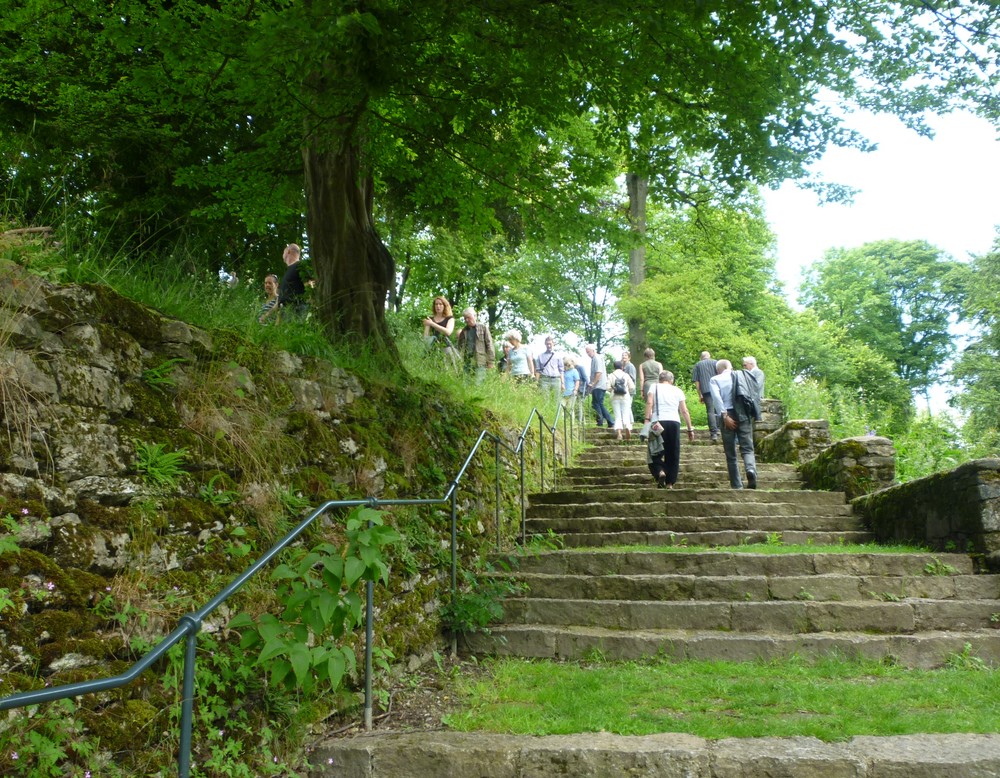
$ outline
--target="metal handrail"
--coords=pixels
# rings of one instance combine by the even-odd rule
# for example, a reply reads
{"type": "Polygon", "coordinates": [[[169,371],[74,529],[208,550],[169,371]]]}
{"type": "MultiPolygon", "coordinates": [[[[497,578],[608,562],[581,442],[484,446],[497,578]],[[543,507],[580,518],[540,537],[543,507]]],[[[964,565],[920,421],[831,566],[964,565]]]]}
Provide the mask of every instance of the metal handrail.
{"type": "MultiPolygon", "coordinates": [[[[119,688],[133,681],[183,639],[185,643],[178,767],[179,778],[189,778],[190,772],[197,637],[204,619],[301,535],[316,519],[336,508],[439,505],[451,503],[451,594],[457,593],[457,491],[459,483],[485,439],[492,439],[495,447],[495,502],[496,544],[499,551],[501,543],[500,510],[500,449],[504,448],[520,459],[521,543],[525,541],[526,511],[524,456],[525,444],[532,419],[537,415],[541,425],[551,430],[554,440],[556,423],[550,427],[534,407],[516,445],[512,447],[495,434],[484,429],[442,498],[380,500],[376,498],[329,501],[320,506],[200,609],[181,617],[176,628],[165,638],[123,673],[105,679],[95,679],[13,694],[0,698],[0,711],[7,710],[119,688]]],[[[366,581],[365,664],[365,727],[372,728],[373,581],[366,581]]],[[[544,457],[541,433],[539,439],[540,460],[544,457]]],[[[544,471],[540,486],[544,491],[544,471]]]]}

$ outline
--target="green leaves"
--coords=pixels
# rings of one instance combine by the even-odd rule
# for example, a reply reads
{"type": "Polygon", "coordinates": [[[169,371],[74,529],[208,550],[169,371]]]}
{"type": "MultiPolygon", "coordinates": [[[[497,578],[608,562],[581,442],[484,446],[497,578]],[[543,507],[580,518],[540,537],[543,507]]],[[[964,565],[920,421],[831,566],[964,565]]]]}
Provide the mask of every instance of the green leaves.
{"type": "Polygon", "coordinates": [[[368,580],[388,582],[389,570],[384,559],[385,548],[400,541],[399,533],[384,525],[381,513],[369,508],[356,508],[345,520],[347,544],[341,549],[328,542],[291,553],[289,560],[277,566],[271,574],[282,609],[280,617],[267,612],[256,620],[244,612],[230,620],[229,628],[242,630],[240,648],[259,649],[254,664],[269,671],[272,683],[310,691],[319,684],[336,690],[347,672],[353,673],[357,664],[350,648],[338,646],[336,641],[363,623],[363,600],[356,589],[368,580]]]}

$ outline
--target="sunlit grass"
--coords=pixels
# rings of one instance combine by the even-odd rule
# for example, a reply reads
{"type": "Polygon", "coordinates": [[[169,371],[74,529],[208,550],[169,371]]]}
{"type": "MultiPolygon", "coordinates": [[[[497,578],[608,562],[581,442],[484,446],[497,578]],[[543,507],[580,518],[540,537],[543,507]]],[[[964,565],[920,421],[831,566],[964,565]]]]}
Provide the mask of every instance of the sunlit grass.
{"type": "Polygon", "coordinates": [[[977,664],[930,670],[912,670],[873,662],[828,658],[812,663],[797,659],[769,662],[665,662],[563,663],[514,659],[488,660],[479,674],[457,677],[453,686],[462,709],[448,716],[445,723],[456,730],[545,735],[604,731],[624,735],[686,733],[707,738],[812,736],[829,742],[863,734],[876,736],[927,733],[988,733],[1000,729],[1000,674],[977,664]]]}

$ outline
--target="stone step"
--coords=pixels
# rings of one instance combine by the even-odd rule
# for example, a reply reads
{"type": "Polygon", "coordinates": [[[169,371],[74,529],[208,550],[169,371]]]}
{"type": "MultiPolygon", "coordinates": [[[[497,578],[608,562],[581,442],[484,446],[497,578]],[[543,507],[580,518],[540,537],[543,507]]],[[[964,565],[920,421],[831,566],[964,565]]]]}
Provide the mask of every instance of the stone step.
{"type": "MultiPolygon", "coordinates": [[[[560,488],[580,488],[596,486],[648,486],[653,482],[647,466],[624,468],[595,468],[593,472],[570,475],[563,473],[559,473],[558,480],[560,488]]],[[[718,489],[729,489],[729,482],[725,471],[721,470],[717,473],[706,473],[690,470],[680,472],[680,484],[697,487],[711,485],[718,489]]],[[[806,485],[801,476],[778,473],[757,473],[761,488],[774,489],[802,489],[806,485]]]]}
{"type": "Polygon", "coordinates": [[[810,576],[836,575],[929,577],[942,579],[973,575],[976,571],[972,558],[966,554],[932,553],[854,553],[826,552],[764,553],[721,551],[690,551],[678,550],[667,552],[633,551],[621,552],[607,551],[573,552],[553,551],[510,558],[509,567],[521,573],[563,575],[660,575],[673,574],[723,576],[810,576]]]}
{"type": "Polygon", "coordinates": [[[817,514],[803,515],[750,516],[618,516],[602,517],[598,516],[579,518],[573,516],[559,517],[529,517],[525,523],[528,534],[548,534],[552,532],[562,535],[578,533],[599,534],[626,532],[664,532],[683,533],[716,532],[728,530],[756,531],[766,533],[786,532],[790,530],[809,531],[866,531],[859,520],[852,516],[833,516],[817,514]]]}
{"type": "Polygon", "coordinates": [[[469,633],[463,637],[462,650],[468,654],[568,660],[633,660],[654,657],[675,661],[696,660],[746,662],[795,658],[814,660],[831,655],[887,661],[914,668],[932,668],[944,666],[950,657],[967,653],[993,665],[1000,665],[1000,630],[986,629],[936,631],[907,634],[876,634],[848,631],[833,632],[819,631],[792,634],[671,629],[627,631],[597,627],[538,625],[501,625],[492,627],[490,633],[469,633]]]}
{"type": "Polygon", "coordinates": [[[509,598],[503,602],[503,625],[546,625],[564,627],[598,627],[625,631],[676,630],[768,633],[784,635],[817,632],[854,632],[876,634],[910,634],[916,632],[986,630],[991,629],[992,619],[1000,616],[1000,599],[937,600],[908,598],[897,602],[871,601],[722,601],[657,601],[532,598],[509,598]]]}
{"type": "Polygon", "coordinates": [[[607,487],[589,490],[585,493],[575,490],[562,490],[529,494],[529,507],[552,506],[578,507],[583,504],[589,505],[657,502],[670,507],[671,513],[675,510],[685,512],[695,505],[709,505],[709,512],[740,511],[771,510],[777,506],[793,504],[801,508],[834,508],[852,513],[843,493],[826,491],[798,490],[790,494],[784,491],[764,490],[733,490],[729,488],[696,487],[680,485],[670,490],[659,489],[648,483],[636,488],[607,487]]]}
{"type": "Polygon", "coordinates": [[[381,734],[377,737],[338,737],[319,742],[310,755],[310,776],[317,778],[371,777],[386,778],[412,778],[416,776],[488,776],[492,778],[524,778],[528,776],[670,776],[689,778],[831,778],[837,777],[870,778],[982,778],[1000,775],[1000,734],[927,734],[886,737],[861,736],[830,743],[811,737],[731,738],[711,740],[677,732],[635,737],[599,732],[543,736],[443,731],[381,734]]]}
{"type": "Polygon", "coordinates": [[[561,536],[565,548],[596,548],[612,546],[628,546],[643,545],[656,547],[709,546],[733,546],[771,542],[777,540],[786,545],[802,545],[813,544],[819,546],[874,543],[876,538],[873,533],[862,530],[828,531],[784,531],[766,532],[758,530],[721,530],[698,532],[675,532],[671,531],[598,533],[580,532],[561,536]]]}
{"type": "MultiPolygon", "coordinates": [[[[863,601],[895,602],[913,599],[948,600],[965,599],[997,601],[1000,596],[1000,575],[938,576],[869,576],[834,574],[818,574],[797,576],[672,574],[656,575],[555,575],[517,572],[512,579],[528,588],[523,596],[538,599],[566,599],[649,601],[713,601],[728,600],[753,602],[776,601],[844,602],[863,601]]],[[[1000,617],[1000,601],[996,612],[1000,617]]]]}

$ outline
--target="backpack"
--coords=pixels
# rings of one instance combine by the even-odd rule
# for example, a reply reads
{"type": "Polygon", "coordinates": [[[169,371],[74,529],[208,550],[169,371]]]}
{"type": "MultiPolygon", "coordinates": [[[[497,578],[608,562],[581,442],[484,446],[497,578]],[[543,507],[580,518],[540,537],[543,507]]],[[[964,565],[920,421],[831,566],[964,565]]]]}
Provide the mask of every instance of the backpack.
{"type": "Polygon", "coordinates": [[[623,395],[627,394],[627,386],[625,376],[621,376],[616,378],[613,384],[613,393],[616,395],[623,395]]]}
{"type": "Polygon", "coordinates": [[[581,365],[576,365],[575,368],[579,376],[580,386],[582,387],[587,385],[587,376],[585,371],[581,365]]]}

